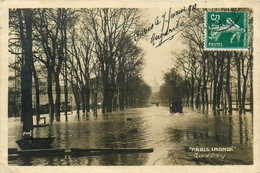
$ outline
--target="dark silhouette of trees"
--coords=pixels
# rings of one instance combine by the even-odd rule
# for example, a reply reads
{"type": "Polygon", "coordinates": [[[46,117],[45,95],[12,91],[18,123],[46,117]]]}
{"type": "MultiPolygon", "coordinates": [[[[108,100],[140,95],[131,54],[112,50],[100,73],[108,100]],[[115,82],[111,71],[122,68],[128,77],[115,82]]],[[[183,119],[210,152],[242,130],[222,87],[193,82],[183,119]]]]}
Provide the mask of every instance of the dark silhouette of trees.
{"type": "MultiPolygon", "coordinates": [[[[21,119],[23,122],[23,132],[32,132],[33,128],[33,121],[32,117],[33,113],[32,106],[32,77],[33,71],[32,73],[33,62],[32,39],[32,10],[28,9],[19,9],[15,11],[11,10],[10,14],[16,16],[16,19],[11,20],[10,23],[11,28],[10,34],[14,33],[13,40],[10,40],[9,45],[9,51],[14,53],[19,56],[20,67],[10,65],[16,70],[20,71],[21,83],[20,82],[21,90],[21,119]],[[22,48],[18,53],[12,48],[18,45],[22,48]]],[[[22,137],[33,137],[27,134],[22,137]]]]}
{"type": "Polygon", "coordinates": [[[178,98],[182,98],[184,95],[185,90],[184,87],[186,83],[185,82],[185,81],[176,68],[172,68],[169,73],[165,73],[164,78],[164,82],[165,82],[160,88],[160,97],[162,100],[166,100],[170,102],[175,99],[178,98]]]}
{"type": "MultiPolygon", "coordinates": [[[[116,67],[118,63],[118,52],[121,51],[123,47],[122,44],[126,43],[125,40],[129,37],[134,37],[134,29],[133,27],[137,26],[137,22],[140,17],[137,9],[92,9],[90,10],[85,10],[84,21],[85,27],[91,36],[95,44],[95,48],[94,52],[100,64],[102,84],[103,86],[103,103],[102,112],[112,112],[113,106],[113,100],[116,94],[117,89],[116,82],[116,67]]],[[[121,62],[121,57],[119,57],[121,62]]]]}
{"type": "MultiPolygon", "coordinates": [[[[9,68],[15,71],[15,75],[8,78],[12,80],[20,77],[22,72],[30,76],[32,86],[35,86],[35,112],[37,119],[37,124],[39,124],[40,116],[43,110],[40,102],[41,96],[47,94],[48,98],[47,105],[51,123],[55,120],[60,122],[61,110],[65,110],[65,116],[67,121],[69,98],[69,92],[73,93],[78,115],[82,112],[90,112],[90,101],[92,95],[92,106],[97,113],[97,98],[101,91],[103,100],[102,109],[103,113],[114,111],[120,108],[121,110],[130,106],[132,107],[143,106],[148,100],[151,90],[149,86],[142,80],[141,73],[143,62],[143,52],[134,41],[134,32],[139,25],[140,13],[138,9],[72,9],[58,8],[56,9],[31,9],[30,20],[31,28],[27,28],[26,22],[24,16],[26,12],[19,9],[10,9],[10,29],[9,52],[15,56],[15,61],[10,61],[9,68]],[[27,29],[31,34],[31,38],[32,56],[29,64],[31,72],[24,71],[24,66],[28,66],[28,62],[25,56],[28,56],[27,40],[27,29]]],[[[15,85],[15,87],[28,87],[21,85],[15,85]]],[[[29,79],[21,77],[23,82],[29,79]]],[[[23,105],[26,100],[22,100],[23,105]]]]}
{"type": "MultiPolygon", "coordinates": [[[[189,80],[190,81],[184,88],[186,93],[181,96],[186,98],[192,107],[194,106],[194,98],[196,108],[208,109],[210,104],[212,110],[227,110],[231,115],[233,107],[233,99],[237,100],[238,109],[240,113],[243,111],[247,110],[246,106],[247,91],[249,87],[250,91],[250,108],[252,108],[252,96],[253,91],[252,78],[252,62],[253,58],[252,54],[253,50],[252,45],[252,14],[249,9],[249,51],[205,51],[204,48],[203,36],[204,32],[204,11],[208,9],[196,9],[185,24],[185,28],[181,30],[183,40],[188,47],[179,53],[173,53],[173,55],[176,59],[176,68],[178,68],[179,72],[182,76],[183,81],[189,80]],[[250,75],[250,80],[248,80],[250,75]]],[[[241,9],[243,10],[248,11],[248,9],[241,9]]],[[[237,8],[232,10],[237,11],[237,8]]],[[[165,90],[162,86],[162,91],[165,90]]]]}

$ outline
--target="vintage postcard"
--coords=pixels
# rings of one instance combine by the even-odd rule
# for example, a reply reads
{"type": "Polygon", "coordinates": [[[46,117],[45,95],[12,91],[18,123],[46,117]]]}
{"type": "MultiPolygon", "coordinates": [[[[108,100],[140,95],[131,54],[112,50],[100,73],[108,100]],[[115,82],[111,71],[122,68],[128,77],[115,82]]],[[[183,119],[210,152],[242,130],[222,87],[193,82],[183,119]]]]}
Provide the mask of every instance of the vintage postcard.
{"type": "Polygon", "coordinates": [[[260,1],[151,1],[54,1],[29,1],[2,0],[1,4],[0,80],[1,84],[0,123],[0,169],[2,173],[39,172],[150,172],[244,172],[256,173],[260,172],[259,134],[260,74],[259,68],[260,1]]]}

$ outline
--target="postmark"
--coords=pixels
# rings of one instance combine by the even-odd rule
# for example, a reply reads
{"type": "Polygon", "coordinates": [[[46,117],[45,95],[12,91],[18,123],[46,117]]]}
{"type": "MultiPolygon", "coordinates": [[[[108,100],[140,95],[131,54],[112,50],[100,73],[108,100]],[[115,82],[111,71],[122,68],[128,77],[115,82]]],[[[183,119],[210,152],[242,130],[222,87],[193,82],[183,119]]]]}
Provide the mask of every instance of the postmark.
{"type": "Polygon", "coordinates": [[[248,50],[248,12],[205,12],[205,22],[204,49],[207,50],[248,50]]]}

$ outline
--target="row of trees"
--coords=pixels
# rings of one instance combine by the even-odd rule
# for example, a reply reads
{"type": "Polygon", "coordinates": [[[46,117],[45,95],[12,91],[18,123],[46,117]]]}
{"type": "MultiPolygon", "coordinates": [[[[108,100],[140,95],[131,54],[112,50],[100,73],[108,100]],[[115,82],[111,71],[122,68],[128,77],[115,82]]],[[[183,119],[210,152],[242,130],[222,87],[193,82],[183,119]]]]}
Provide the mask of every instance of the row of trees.
{"type": "MultiPolygon", "coordinates": [[[[81,108],[84,112],[90,112],[90,97],[91,93],[96,95],[95,106],[97,103],[97,93],[101,91],[103,98],[102,109],[102,113],[111,112],[119,107],[122,109],[139,104],[142,105],[148,100],[151,90],[149,86],[145,84],[141,77],[141,72],[143,61],[143,52],[133,40],[135,30],[139,27],[139,23],[141,15],[137,9],[59,9],[10,9],[9,28],[10,28],[9,39],[9,52],[15,56],[9,62],[10,71],[15,71],[14,75],[9,77],[10,81],[19,78],[23,78],[21,71],[25,65],[26,58],[25,47],[28,46],[25,38],[29,35],[26,28],[27,22],[26,10],[30,12],[31,16],[29,23],[31,26],[32,53],[31,57],[32,61],[28,68],[32,70],[33,82],[36,95],[36,113],[39,120],[40,114],[40,94],[45,94],[43,90],[47,90],[50,117],[52,123],[55,115],[57,121],[60,121],[61,99],[61,94],[64,93],[65,99],[65,115],[67,121],[68,99],[68,91],[73,93],[78,113],[81,108]],[[40,83],[46,83],[47,87],[42,87],[40,83]]],[[[24,84],[17,83],[18,87],[18,91],[24,84]]]]}
{"type": "MultiPolygon", "coordinates": [[[[253,39],[253,33],[252,12],[248,9],[239,9],[239,10],[249,11],[249,51],[204,51],[204,11],[209,9],[196,9],[187,21],[184,26],[186,28],[182,30],[182,35],[183,43],[187,45],[186,49],[179,53],[172,53],[176,60],[176,67],[172,69],[169,73],[165,74],[165,83],[160,90],[162,99],[170,99],[169,97],[175,97],[178,95],[185,99],[185,103],[189,106],[208,110],[210,105],[213,110],[226,109],[231,115],[234,101],[237,105],[237,109],[241,112],[246,109],[246,101],[249,97],[250,108],[252,112],[253,106],[253,49],[252,45],[253,39]],[[176,92],[167,97],[165,94],[167,90],[172,90],[176,92]],[[168,80],[170,75],[176,81],[168,80]],[[170,86],[173,86],[179,88],[177,90],[170,86]],[[250,95],[248,98],[248,91],[250,95]],[[165,87],[170,87],[169,89],[165,87]]],[[[233,9],[232,10],[237,11],[237,9],[233,9]]]]}

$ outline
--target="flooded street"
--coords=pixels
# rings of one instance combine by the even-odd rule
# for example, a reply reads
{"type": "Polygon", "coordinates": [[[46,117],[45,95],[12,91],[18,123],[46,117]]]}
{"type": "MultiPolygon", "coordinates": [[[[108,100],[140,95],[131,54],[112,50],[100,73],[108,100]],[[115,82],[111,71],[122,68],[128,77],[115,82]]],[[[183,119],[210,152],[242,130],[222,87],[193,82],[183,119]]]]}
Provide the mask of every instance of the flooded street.
{"type": "MultiPolygon", "coordinates": [[[[62,113],[61,122],[55,122],[51,125],[46,127],[34,128],[34,137],[56,137],[53,146],[58,149],[82,148],[86,149],[91,148],[153,148],[153,153],[136,153],[110,154],[87,156],[74,156],[70,155],[56,156],[51,156],[9,157],[9,164],[14,165],[115,165],[198,165],[208,164],[212,165],[233,164],[253,164],[253,133],[252,114],[248,113],[240,115],[234,112],[232,116],[226,115],[221,112],[215,116],[213,113],[202,113],[197,110],[193,110],[189,108],[184,108],[183,113],[169,114],[169,107],[151,105],[147,107],[132,109],[102,115],[99,111],[98,118],[94,117],[92,113],[88,114],[82,114],[78,117],[75,113],[68,116],[68,122],[65,122],[65,118],[62,113]],[[213,148],[232,148],[232,151],[213,152],[209,151],[200,152],[192,151],[192,148],[202,148],[210,150],[213,148]],[[200,157],[209,157],[204,154],[211,154],[210,158],[197,158],[200,157]]],[[[20,139],[22,131],[22,125],[19,118],[9,118],[8,127],[8,142],[9,148],[17,148],[16,140],[20,139]]],[[[46,117],[48,122],[48,115],[41,115],[46,117]]]]}

